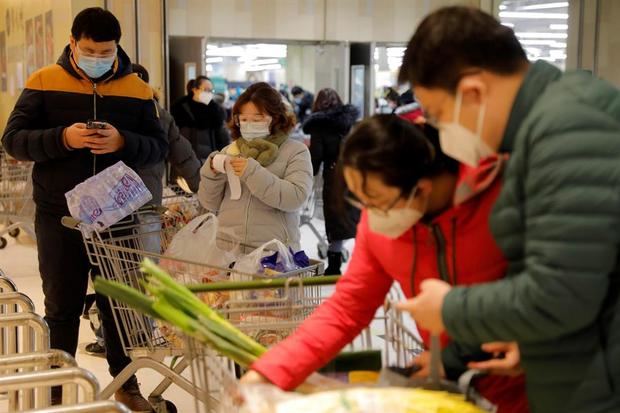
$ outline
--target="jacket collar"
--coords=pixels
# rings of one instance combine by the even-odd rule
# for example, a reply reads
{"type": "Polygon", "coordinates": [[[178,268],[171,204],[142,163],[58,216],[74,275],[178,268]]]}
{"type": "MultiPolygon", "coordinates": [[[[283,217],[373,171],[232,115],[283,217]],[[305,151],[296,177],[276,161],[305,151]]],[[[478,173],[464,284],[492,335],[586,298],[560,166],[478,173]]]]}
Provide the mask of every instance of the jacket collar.
{"type": "Polygon", "coordinates": [[[500,177],[509,158],[509,154],[494,155],[483,160],[480,165],[474,168],[461,164],[457,184],[455,190],[453,201],[454,206],[460,205],[474,198],[486,190],[492,185],[494,181],[500,177]]]}
{"type": "Polygon", "coordinates": [[[117,57],[111,70],[98,79],[90,79],[82,70],[78,68],[76,63],[73,58],[70,46],[67,45],[56,63],[59,65],[73,76],[81,80],[84,79],[94,83],[112,80],[120,78],[132,73],[131,61],[120,45],[117,45],[117,57]]]}
{"type": "Polygon", "coordinates": [[[547,86],[557,80],[562,76],[561,70],[544,61],[540,60],[532,64],[527,73],[515,99],[503,139],[499,151],[503,153],[511,153],[514,147],[514,142],[518,131],[522,123],[538,99],[544,92],[547,86]]]}

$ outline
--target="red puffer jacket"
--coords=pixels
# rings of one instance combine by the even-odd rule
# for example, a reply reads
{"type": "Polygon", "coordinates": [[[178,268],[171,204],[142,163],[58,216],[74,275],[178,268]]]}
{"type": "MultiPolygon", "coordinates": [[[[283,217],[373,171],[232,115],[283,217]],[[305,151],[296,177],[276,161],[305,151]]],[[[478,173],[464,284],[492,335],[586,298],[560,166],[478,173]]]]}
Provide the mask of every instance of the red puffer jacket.
{"type": "MultiPolygon", "coordinates": [[[[383,303],[393,281],[397,281],[408,298],[419,292],[420,283],[426,278],[437,277],[453,284],[465,285],[492,281],[502,277],[506,270],[506,263],[489,230],[488,218],[501,186],[500,173],[503,161],[490,159],[475,170],[463,167],[455,195],[455,205],[428,223],[419,223],[401,237],[394,240],[369,231],[367,213],[363,214],[358,229],[355,247],[348,270],[337,284],[335,293],[312,314],[290,337],[268,351],[263,357],[253,364],[252,368],[283,389],[293,389],[303,382],[306,377],[330,361],[371,322],[377,310],[383,303]]],[[[528,411],[523,376],[512,378],[500,376],[486,376],[477,381],[476,386],[482,395],[499,406],[499,413],[519,413],[528,411]]],[[[454,357],[454,348],[449,358],[446,348],[444,352],[444,365],[458,359],[464,367],[468,356],[454,357]]],[[[427,342],[428,332],[421,331],[423,339],[427,342]]],[[[443,337],[442,343],[445,347],[450,339],[443,337]]],[[[452,366],[445,366],[448,371],[452,366]]]]}

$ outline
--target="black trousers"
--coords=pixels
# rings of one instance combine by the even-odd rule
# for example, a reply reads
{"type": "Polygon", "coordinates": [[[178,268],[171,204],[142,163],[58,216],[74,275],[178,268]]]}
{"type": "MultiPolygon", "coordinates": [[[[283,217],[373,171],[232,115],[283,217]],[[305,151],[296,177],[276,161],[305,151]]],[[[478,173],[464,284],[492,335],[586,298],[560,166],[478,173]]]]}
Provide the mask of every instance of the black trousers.
{"type": "MultiPolygon", "coordinates": [[[[98,271],[89,262],[81,233],[77,230],[65,228],[61,223],[62,216],[37,209],[35,219],[35,229],[37,240],[39,266],[45,299],[45,319],[50,327],[52,348],[63,350],[75,356],[78,342],[80,318],[83,310],[89,274],[97,275],[98,271]]],[[[132,361],[125,355],[112,314],[108,298],[97,294],[96,299],[103,328],[110,374],[115,377],[132,361]]]]}

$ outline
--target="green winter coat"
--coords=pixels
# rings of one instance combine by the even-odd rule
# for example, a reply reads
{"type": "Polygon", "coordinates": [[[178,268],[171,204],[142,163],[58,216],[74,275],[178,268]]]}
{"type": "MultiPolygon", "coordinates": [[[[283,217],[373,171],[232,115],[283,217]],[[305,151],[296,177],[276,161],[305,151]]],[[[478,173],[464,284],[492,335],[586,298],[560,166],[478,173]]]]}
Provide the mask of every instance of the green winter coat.
{"type": "Polygon", "coordinates": [[[516,98],[500,151],[511,153],[511,158],[504,177],[504,186],[490,218],[492,232],[509,263],[507,277],[499,282],[473,287],[456,287],[447,295],[442,314],[449,335],[459,342],[471,344],[495,341],[517,341],[520,347],[522,365],[526,372],[528,396],[533,413],[576,412],[585,413],[620,412],[620,307],[618,303],[620,273],[620,91],[611,85],[584,72],[564,73],[545,62],[537,62],[532,65],[516,98]]]}

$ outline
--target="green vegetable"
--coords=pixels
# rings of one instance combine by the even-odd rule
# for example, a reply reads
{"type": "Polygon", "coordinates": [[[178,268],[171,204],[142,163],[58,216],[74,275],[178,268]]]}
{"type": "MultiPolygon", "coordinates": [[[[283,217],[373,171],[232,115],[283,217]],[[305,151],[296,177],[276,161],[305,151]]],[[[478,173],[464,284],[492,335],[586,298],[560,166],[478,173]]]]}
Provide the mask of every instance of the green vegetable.
{"type": "Polygon", "coordinates": [[[150,297],[131,287],[120,283],[103,279],[99,277],[95,280],[95,290],[100,293],[120,302],[124,303],[149,316],[162,320],[178,328],[188,335],[209,346],[243,366],[247,367],[266,352],[266,348],[253,340],[239,330],[201,300],[192,292],[184,286],[178,283],[168,274],[150,260],[146,259],[142,263],[141,270],[147,274],[146,280],[141,280],[141,284],[150,297]]]}

